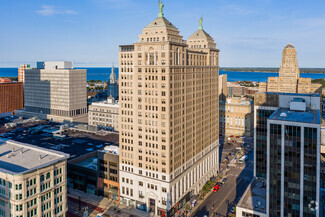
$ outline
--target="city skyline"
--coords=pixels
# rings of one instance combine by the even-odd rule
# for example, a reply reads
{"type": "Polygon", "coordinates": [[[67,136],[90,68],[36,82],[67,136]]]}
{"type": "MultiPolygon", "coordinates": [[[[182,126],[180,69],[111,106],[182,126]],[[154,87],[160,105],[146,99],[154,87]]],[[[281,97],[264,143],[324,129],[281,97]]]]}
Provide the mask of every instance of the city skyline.
{"type": "MultiPolygon", "coordinates": [[[[143,27],[143,23],[148,23],[152,17],[157,17],[157,1],[111,0],[92,0],[79,2],[51,1],[33,1],[0,2],[0,7],[3,11],[0,15],[0,28],[6,31],[0,36],[1,55],[0,67],[17,67],[23,63],[32,63],[39,60],[73,60],[76,66],[106,66],[118,61],[118,44],[125,44],[134,42],[143,27]]],[[[288,1],[284,2],[267,0],[259,1],[234,1],[230,3],[224,0],[200,2],[182,0],[176,2],[165,0],[165,16],[180,29],[185,39],[198,28],[198,18],[203,16],[203,27],[216,40],[217,46],[221,51],[220,67],[279,67],[279,54],[284,45],[291,42],[298,50],[299,67],[325,67],[321,61],[325,56],[322,52],[325,46],[322,42],[322,35],[324,35],[325,17],[321,9],[325,6],[323,2],[319,1],[308,2],[304,1],[288,1]]]]}

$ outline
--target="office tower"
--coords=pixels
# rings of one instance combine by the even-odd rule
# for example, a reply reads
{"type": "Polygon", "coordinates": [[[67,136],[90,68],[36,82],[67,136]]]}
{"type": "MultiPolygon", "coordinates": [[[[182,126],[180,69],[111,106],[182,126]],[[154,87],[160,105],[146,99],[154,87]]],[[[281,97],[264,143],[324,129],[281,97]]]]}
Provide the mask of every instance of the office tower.
{"type": "Polygon", "coordinates": [[[219,82],[218,86],[219,90],[219,101],[225,101],[228,95],[227,80],[227,74],[222,74],[224,75],[219,75],[219,82]]]}
{"type": "Polygon", "coordinates": [[[70,122],[88,122],[87,111],[87,101],[86,78],[86,70],[82,69],[72,69],[72,62],[37,62],[37,68],[29,69],[25,69],[24,98],[24,111],[16,111],[17,116],[32,117],[36,116],[40,118],[48,119],[59,122],[69,121],[70,122]]]}
{"type": "Polygon", "coordinates": [[[299,69],[297,61],[297,57],[296,50],[293,45],[289,44],[284,48],[282,55],[282,59],[280,68],[279,73],[279,77],[269,77],[267,82],[260,82],[259,89],[262,92],[277,92],[298,93],[321,93],[322,89],[320,84],[315,83],[315,84],[311,83],[311,78],[301,78],[299,69]]]}
{"type": "Polygon", "coordinates": [[[11,140],[8,141],[0,140],[0,150],[2,154],[0,158],[0,189],[1,201],[0,212],[1,216],[54,216],[61,217],[65,216],[67,209],[67,196],[66,179],[67,175],[66,166],[66,162],[70,155],[67,154],[38,147],[23,143],[16,142],[11,140]]]}
{"type": "Polygon", "coordinates": [[[207,180],[218,173],[219,166],[218,161],[219,110],[218,93],[219,52],[211,36],[202,29],[202,19],[200,19],[200,28],[185,41],[175,26],[164,17],[162,10],[163,4],[159,1],[160,11],[158,17],[145,27],[139,37],[139,41],[131,45],[122,45],[119,49],[119,78],[120,88],[119,92],[120,112],[119,126],[120,138],[120,178],[121,202],[162,215],[172,215],[186,203],[194,193],[198,193],[207,180]]]}
{"type": "Polygon", "coordinates": [[[254,107],[253,102],[249,100],[242,97],[229,97],[224,101],[220,101],[220,119],[219,128],[220,134],[227,136],[241,136],[252,137],[254,130],[254,107]]]}
{"type": "Polygon", "coordinates": [[[119,131],[118,125],[119,113],[119,101],[116,100],[111,96],[107,98],[107,101],[95,102],[93,102],[90,106],[89,104],[88,115],[88,124],[91,125],[110,130],[119,131]]]}
{"type": "Polygon", "coordinates": [[[119,86],[116,74],[115,73],[115,69],[113,64],[111,71],[109,82],[107,84],[107,90],[108,96],[112,96],[114,99],[118,99],[119,95],[119,86]]]}
{"type": "Polygon", "coordinates": [[[267,211],[267,215],[271,217],[282,216],[297,216],[306,217],[319,216],[320,176],[320,128],[321,124],[320,111],[320,97],[307,95],[303,96],[297,95],[293,97],[280,96],[279,107],[268,119],[267,124],[267,211]]]}
{"type": "Polygon", "coordinates": [[[266,179],[266,166],[267,154],[266,156],[267,148],[267,120],[279,106],[279,93],[269,93],[259,92],[255,94],[254,101],[254,152],[255,150],[254,157],[254,176],[266,179]]]}
{"type": "Polygon", "coordinates": [[[24,77],[25,71],[26,69],[30,69],[30,65],[28,64],[24,64],[19,68],[18,69],[18,82],[24,82],[25,76],[24,77]]]}
{"type": "Polygon", "coordinates": [[[257,115],[256,113],[258,126],[256,138],[264,142],[258,144],[256,152],[261,151],[262,154],[257,153],[255,163],[255,173],[256,178],[247,189],[238,205],[240,211],[235,215],[240,216],[267,216],[271,217],[278,216],[319,216],[320,192],[320,129],[321,125],[320,108],[320,94],[270,93],[261,93],[256,94],[258,102],[257,115]]]}
{"type": "Polygon", "coordinates": [[[13,113],[17,109],[23,109],[23,83],[19,82],[8,82],[4,83],[0,83],[0,114],[3,113],[9,112],[13,113]]]}

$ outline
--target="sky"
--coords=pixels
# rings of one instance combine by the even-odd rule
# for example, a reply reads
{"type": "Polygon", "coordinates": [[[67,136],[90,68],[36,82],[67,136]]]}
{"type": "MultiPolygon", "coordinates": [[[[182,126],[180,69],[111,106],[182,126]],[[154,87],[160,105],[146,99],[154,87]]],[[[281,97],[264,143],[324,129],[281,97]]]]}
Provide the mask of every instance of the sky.
{"type": "MultiPolygon", "coordinates": [[[[74,66],[107,67],[118,63],[118,46],[136,42],[143,28],[158,16],[158,5],[157,0],[17,0],[0,0],[0,67],[17,67],[21,64],[28,64],[35,65],[37,61],[53,61],[68,60],[74,62],[74,66]]],[[[298,54],[298,63],[300,67],[325,68],[325,0],[178,0],[162,0],[165,6],[164,11],[165,17],[177,27],[185,40],[198,29],[198,20],[203,15],[203,27],[214,39],[220,51],[220,67],[280,67],[282,51],[286,44],[291,43],[295,46],[298,54]]]]}

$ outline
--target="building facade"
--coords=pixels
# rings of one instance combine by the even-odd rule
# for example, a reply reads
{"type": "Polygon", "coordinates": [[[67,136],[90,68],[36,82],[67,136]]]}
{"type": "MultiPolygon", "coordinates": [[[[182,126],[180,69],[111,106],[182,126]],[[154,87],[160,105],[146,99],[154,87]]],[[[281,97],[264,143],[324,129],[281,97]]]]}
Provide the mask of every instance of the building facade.
{"type": "MultiPolygon", "coordinates": [[[[320,191],[321,187],[320,176],[320,133],[321,121],[320,112],[320,94],[273,93],[267,93],[259,93],[255,95],[255,105],[254,109],[256,113],[255,123],[255,132],[256,132],[254,144],[255,148],[254,171],[255,180],[259,180],[266,187],[266,197],[257,197],[248,208],[242,200],[238,205],[247,213],[253,213],[257,216],[313,216],[318,217],[321,209],[320,204],[320,191]]],[[[251,186],[245,193],[244,198],[252,191],[251,186]]]]}
{"type": "Polygon", "coordinates": [[[219,90],[219,101],[225,101],[228,95],[227,80],[227,74],[222,74],[224,75],[219,75],[219,82],[218,86],[219,90]]]}
{"type": "Polygon", "coordinates": [[[87,111],[87,101],[86,78],[86,70],[82,69],[72,69],[72,62],[38,62],[37,64],[38,68],[32,69],[25,69],[24,98],[24,111],[17,111],[17,115],[21,116],[30,117],[39,116],[37,117],[48,119],[59,122],[69,121],[72,122],[88,122],[87,111]]]}
{"type": "MultiPolygon", "coordinates": [[[[98,151],[98,194],[119,202],[120,198],[119,174],[119,147],[115,146],[107,146],[102,150],[98,151]]],[[[133,182],[131,179],[128,181],[133,182]]]]}
{"type": "Polygon", "coordinates": [[[322,88],[322,84],[315,84],[311,83],[311,78],[301,78],[299,69],[297,59],[296,49],[289,43],[284,49],[282,55],[282,59],[280,68],[279,73],[279,77],[269,77],[267,83],[263,82],[260,82],[259,91],[262,92],[276,92],[297,93],[314,93],[316,92],[321,94],[322,88]]]}
{"type": "Polygon", "coordinates": [[[90,105],[88,109],[88,124],[91,125],[110,130],[119,131],[119,126],[118,122],[119,118],[119,101],[115,101],[115,99],[111,96],[105,101],[99,102],[95,102],[90,105]]]}
{"type": "Polygon", "coordinates": [[[186,203],[194,193],[198,193],[207,180],[218,173],[218,159],[219,111],[218,92],[219,52],[211,36],[203,30],[202,26],[185,41],[179,33],[178,29],[164,17],[162,10],[163,6],[160,1],[160,15],[144,28],[139,37],[139,41],[131,45],[120,46],[119,57],[119,80],[120,88],[119,92],[120,110],[119,128],[120,134],[120,184],[121,202],[160,215],[172,215],[186,203]],[[126,179],[134,181],[127,183],[126,179]]]}
{"type": "Polygon", "coordinates": [[[98,185],[97,187],[98,180],[97,155],[97,151],[93,151],[93,152],[86,154],[70,160],[68,162],[68,184],[69,188],[76,189],[84,192],[89,194],[98,195],[98,185]]]}
{"type": "Polygon", "coordinates": [[[320,96],[305,96],[297,95],[295,96],[281,96],[279,108],[267,119],[267,210],[267,216],[273,217],[282,216],[319,217],[320,191],[320,128],[321,124],[320,111],[320,96]]]}
{"type": "Polygon", "coordinates": [[[1,197],[0,216],[44,216],[48,217],[53,216],[62,217],[66,216],[67,208],[67,199],[66,176],[67,178],[66,162],[69,155],[59,152],[41,148],[34,146],[9,140],[10,141],[0,141],[0,151],[7,154],[1,156],[0,171],[0,191],[1,197]]]}
{"type": "Polygon", "coordinates": [[[107,84],[107,95],[110,96],[112,96],[116,101],[119,97],[119,85],[117,77],[115,71],[114,64],[112,67],[110,76],[109,81],[107,84]]]}
{"type": "Polygon", "coordinates": [[[30,69],[31,68],[29,64],[24,64],[19,68],[18,69],[18,82],[24,82],[25,80],[25,71],[26,69],[30,69]]]}
{"type": "Polygon", "coordinates": [[[253,102],[244,98],[238,97],[229,97],[224,101],[220,102],[220,110],[219,129],[219,133],[225,135],[226,137],[231,136],[242,136],[249,137],[253,136],[254,128],[254,107],[253,102]]]}
{"type": "Polygon", "coordinates": [[[0,113],[4,113],[9,112],[14,113],[15,110],[19,109],[23,109],[24,105],[23,92],[23,83],[21,82],[11,82],[9,83],[0,83],[0,113]]]}

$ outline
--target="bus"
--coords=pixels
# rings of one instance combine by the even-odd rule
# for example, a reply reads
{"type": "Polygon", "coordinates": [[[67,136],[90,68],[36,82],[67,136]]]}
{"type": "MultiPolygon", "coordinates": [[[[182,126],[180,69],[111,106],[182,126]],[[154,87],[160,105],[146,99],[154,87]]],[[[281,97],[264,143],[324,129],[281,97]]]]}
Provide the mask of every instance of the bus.
{"type": "Polygon", "coordinates": [[[247,155],[243,155],[239,160],[240,163],[243,163],[247,160],[248,156],[247,155]]]}

